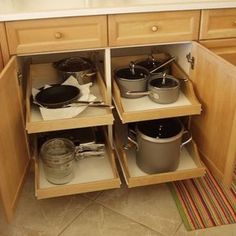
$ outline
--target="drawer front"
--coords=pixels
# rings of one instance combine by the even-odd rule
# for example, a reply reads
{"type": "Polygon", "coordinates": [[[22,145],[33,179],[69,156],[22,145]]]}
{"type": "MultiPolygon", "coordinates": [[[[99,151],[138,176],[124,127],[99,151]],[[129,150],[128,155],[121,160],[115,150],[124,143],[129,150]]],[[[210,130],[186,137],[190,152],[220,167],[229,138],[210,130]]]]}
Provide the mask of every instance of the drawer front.
{"type": "Polygon", "coordinates": [[[129,14],[113,15],[109,16],[108,20],[109,24],[109,46],[117,46],[139,44],[151,44],[153,43],[190,40],[194,40],[198,38],[200,15],[200,11],[179,11],[177,12],[148,13],[142,14],[129,14]]]}
{"type": "Polygon", "coordinates": [[[95,16],[91,17],[83,17],[67,18],[57,19],[35,20],[25,21],[7,22],[6,25],[8,39],[9,43],[10,53],[13,54],[19,54],[41,52],[47,52],[65,50],[81,49],[86,48],[105,47],[107,44],[107,27],[106,16],[95,16]]]}
{"type": "Polygon", "coordinates": [[[236,37],[236,10],[235,8],[233,9],[213,10],[203,10],[202,13],[201,24],[200,35],[200,39],[208,39],[221,38],[225,38],[236,37]]]}

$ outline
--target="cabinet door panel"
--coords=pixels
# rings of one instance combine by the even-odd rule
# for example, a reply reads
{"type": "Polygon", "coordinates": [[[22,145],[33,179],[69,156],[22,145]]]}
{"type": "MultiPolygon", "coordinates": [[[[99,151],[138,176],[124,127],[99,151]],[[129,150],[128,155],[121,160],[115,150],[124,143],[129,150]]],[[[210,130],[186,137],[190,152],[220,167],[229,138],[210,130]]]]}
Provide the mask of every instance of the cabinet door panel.
{"type": "Polygon", "coordinates": [[[70,50],[74,50],[86,48],[90,48],[103,47],[107,45],[107,29],[106,31],[107,24],[105,16],[85,16],[79,17],[49,19],[19,21],[7,22],[6,27],[9,44],[9,49],[11,54],[18,54],[31,53],[55,51],[70,50]]]}
{"type": "Polygon", "coordinates": [[[108,19],[109,42],[109,46],[115,46],[145,44],[164,42],[182,41],[189,40],[194,40],[198,38],[199,23],[200,11],[180,11],[178,12],[170,12],[148,13],[126,14],[110,15],[108,19]]]}
{"type": "Polygon", "coordinates": [[[0,125],[0,148],[1,152],[0,159],[0,190],[4,208],[8,220],[12,219],[13,213],[20,190],[23,183],[24,177],[27,171],[27,167],[30,161],[29,156],[26,133],[25,132],[23,117],[21,100],[20,99],[19,87],[16,72],[17,62],[15,57],[10,60],[10,61],[0,75],[0,112],[1,116],[0,125]]]}
{"type": "Polygon", "coordinates": [[[236,9],[234,8],[232,9],[220,9],[204,10],[202,11],[201,24],[200,35],[200,39],[205,39],[224,38],[228,38],[235,37],[236,35],[236,9]]]}
{"type": "Polygon", "coordinates": [[[192,127],[193,135],[203,159],[210,168],[218,177],[222,178],[223,182],[228,185],[231,182],[235,159],[236,143],[236,101],[236,68],[231,64],[199,44],[195,43],[193,45],[193,55],[195,58],[195,68],[191,72],[191,77],[193,80],[197,95],[202,105],[203,109],[201,116],[193,117],[192,127]]]}

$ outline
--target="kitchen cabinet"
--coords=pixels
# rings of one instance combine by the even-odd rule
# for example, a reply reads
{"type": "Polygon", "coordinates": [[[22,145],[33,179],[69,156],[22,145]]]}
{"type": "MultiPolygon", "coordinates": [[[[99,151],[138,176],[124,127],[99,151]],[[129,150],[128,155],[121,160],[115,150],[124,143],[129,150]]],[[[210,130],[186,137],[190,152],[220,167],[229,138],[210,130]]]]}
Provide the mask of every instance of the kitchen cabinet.
{"type": "MultiPolygon", "coordinates": [[[[14,57],[5,67],[0,77],[1,89],[2,114],[7,114],[3,120],[0,137],[3,141],[5,154],[1,156],[4,170],[0,171],[1,183],[1,192],[7,217],[10,221],[13,215],[13,211],[31,156],[35,164],[35,171],[36,197],[39,199],[120,187],[120,181],[115,162],[114,151],[117,155],[128,186],[133,187],[197,177],[204,175],[205,169],[201,161],[205,147],[209,148],[208,156],[219,156],[213,149],[223,147],[220,151],[221,159],[219,163],[213,159],[212,163],[223,166],[226,159],[224,155],[231,156],[235,153],[235,145],[232,141],[235,137],[235,129],[231,132],[227,133],[236,123],[232,117],[235,112],[233,88],[235,90],[234,67],[211,51],[193,40],[197,40],[199,31],[200,11],[178,11],[180,12],[105,15],[97,16],[19,21],[7,22],[1,25],[8,39],[10,54],[14,57]],[[87,55],[95,58],[97,69],[97,79],[92,92],[109,104],[113,98],[117,113],[112,114],[110,109],[88,108],[77,117],[68,119],[47,121],[43,120],[37,107],[31,103],[31,91],[33,87],[39,87],[47,83],[55,82],[58,78],[50,63],[61,58],[74,55],[87,55]],[[166,173],[150,175],[144,173],[136,167],[134,150],[124,150],[126,136],[124,127],[131,122],[172,117],[189,118],[195,139],[182,150],[180,165],[176,171],[166,173]],[[37,149],[37,137],[40,133],[78,128],[99,126],[103,128],[106,137],[106,153],[104,158],[99,164],[92,160],[86,160],[81,172],[71,184],[56,186],[46,181],[37,149]],[[115,67],[125,64],[130,60],[145,55],[149,55],[154,51],[166,52],[176,57],[176,63],[172,68],[173,73],[181,80],[182,101],[178,101],[174,104],[161,106],[144,101],[138,102],[138,106],[134,106],[136,98],[128,101],[120,97],[119,90],[113,78],[113,71],[115,67]],[[14,184],[7,181],[11,172],[12,166],[19,169],[11,179],[14,184]],[[226,119],[226,129],[220,129],[223,117],[222,112],[229,115],[226,119]],[[229,94],[221,103],[218,91],[229,94]],[[17,114],[11,110],[14,106],[18,109],[17,114]],[[13,82],[8,88],[9,77],[13,82]],[[214,84],[213,90],[210,86],[209,82],[214,84]],[[227,102],[231,107],[224,106],[227,102]],[[114,116],[115,114],[115,124],[113,128],[114,116]],[[208,135],[208,126],[211,131],[208,135]],[[11,94],[16,94],[13,99],[11,94]]],[[[202,158],[208,164],[207,158],[202,158]]]]}

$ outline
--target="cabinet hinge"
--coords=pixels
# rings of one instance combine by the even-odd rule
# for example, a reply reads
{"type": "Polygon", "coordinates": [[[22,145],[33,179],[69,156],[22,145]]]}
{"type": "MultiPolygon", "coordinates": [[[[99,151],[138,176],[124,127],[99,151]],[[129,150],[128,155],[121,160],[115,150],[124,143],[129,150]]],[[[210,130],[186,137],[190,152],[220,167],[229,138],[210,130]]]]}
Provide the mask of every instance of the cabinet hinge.
{"type": "Polygon", "coordinates": [[[192,71],[194,69],[195,59],[191,54],[192,53],[188,53],[186,56],[188,62],[190,63],[192,71]]]}
{"type": "Polygon", "coordinates": [[[22,80],[23,78],[22,73],[18,71],[17,74],[18,82],[20,86],[22,84],[22,80]]]}

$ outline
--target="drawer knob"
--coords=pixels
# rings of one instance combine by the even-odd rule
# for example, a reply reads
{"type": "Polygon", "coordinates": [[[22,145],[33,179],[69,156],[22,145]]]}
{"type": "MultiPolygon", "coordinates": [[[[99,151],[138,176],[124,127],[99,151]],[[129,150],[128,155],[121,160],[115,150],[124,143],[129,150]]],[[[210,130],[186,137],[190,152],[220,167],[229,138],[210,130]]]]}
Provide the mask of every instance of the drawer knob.
{"type": "Polygon", "coordinates": [[[154,25],[151,27],[151,29],[153,32],[157,32],[158,30],[158,26],[154,25]]]}
{"type": "Polygon", "coordinates": [[[54,35],[56,39],[59,39],[63,37],[61,36],[63,36],[61,32],[56,32],[54,35]]]}

